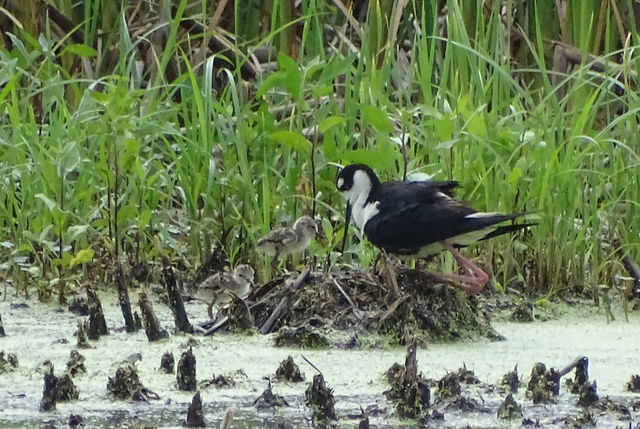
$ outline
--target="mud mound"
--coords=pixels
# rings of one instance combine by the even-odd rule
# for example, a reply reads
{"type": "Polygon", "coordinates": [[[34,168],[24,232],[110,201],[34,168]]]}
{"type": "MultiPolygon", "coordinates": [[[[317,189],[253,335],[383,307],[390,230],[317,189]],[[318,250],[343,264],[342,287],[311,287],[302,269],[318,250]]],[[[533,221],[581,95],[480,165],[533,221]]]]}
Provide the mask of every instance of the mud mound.
{"type": "Polygon", "coordinates": [[[277,343],[284,345],[296,344],[306,346],[336,344],[334,332],[346,333],[352,337],[349,341],[338,344],[346,348],[359,346],[358,336],[372,333],[386,336],[392,344],[405,344],[414,337],[423,342],[450,341],[465,338],[487,337],[494,340],[502,338],[491,327],[487,315],[480,310],[476,298],[468,296],[454,288],[435,283],[429,275],[417,270],[401,269],[396,273],[400,294],[396,296],[379,278],[364,270],[356,270],[339,273],[324,274],[319,272],[294,274],[273,280],[256,290],[250,297],[250,310],[255,320],[255,326],[263,333],[278,331],[277,343]],[[324,337],[326,341],[319,340],[317,336],[324,337]]]}

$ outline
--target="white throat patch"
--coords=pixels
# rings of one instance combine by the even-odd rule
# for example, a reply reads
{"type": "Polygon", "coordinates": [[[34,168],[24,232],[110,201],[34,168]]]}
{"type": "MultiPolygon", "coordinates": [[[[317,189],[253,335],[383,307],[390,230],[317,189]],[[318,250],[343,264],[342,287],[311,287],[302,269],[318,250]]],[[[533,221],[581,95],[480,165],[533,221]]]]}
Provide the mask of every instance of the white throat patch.
{"type": "MultiPolygon", "coordinates": [[[[355,205],[356,201],[357,201],[364,196],[365,201],[371,191],[372,185],[371,181],[368,175],[364,171],[358,170],[354,174],[351,188],[341,192],[341,194],[351,205],[355,205]]],[[[341,177],[338,182],[338,185],[340,186],[344,183],[340,183],[341,177]]]]}
{"type": "Polygon", "coordinates": [[[362,234],[366,223],[372,218],[380,212],[378,208],[380,201],[366,203],[372,188],[372,182],[366,172],[359,170],[354,173],[353,180],[353,184],[351,188],[345,191],[341,192],[342,196],[352,205],[352,215],[354,222],[362,234]]]}

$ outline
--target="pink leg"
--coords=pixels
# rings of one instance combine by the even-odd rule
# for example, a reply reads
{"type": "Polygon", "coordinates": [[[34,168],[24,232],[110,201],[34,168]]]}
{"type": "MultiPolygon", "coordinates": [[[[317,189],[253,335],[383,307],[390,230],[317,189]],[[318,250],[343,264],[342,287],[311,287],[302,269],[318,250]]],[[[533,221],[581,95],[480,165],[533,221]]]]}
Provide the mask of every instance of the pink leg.
{"type": "Polygon", "coordinates": [[[452,283],[461,289],[469,295],[475,294],[481,291],[484,285],[489,279],[489,277],[481,268],[474,264],[459,253],[452,245],[445,241],[439,243],[441,243],[444,248],[451,252],[454,258],[462,269],[467,273],[467,275],[445,274],[435,274],[439,279],[452,283]]]}

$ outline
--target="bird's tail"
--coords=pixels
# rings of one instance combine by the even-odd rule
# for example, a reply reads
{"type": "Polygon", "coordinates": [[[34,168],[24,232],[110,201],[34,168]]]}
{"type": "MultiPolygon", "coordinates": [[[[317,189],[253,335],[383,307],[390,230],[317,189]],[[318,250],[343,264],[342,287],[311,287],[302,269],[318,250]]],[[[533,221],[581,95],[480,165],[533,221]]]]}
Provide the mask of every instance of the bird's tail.
{"type": "MultiPolygon", "coordinates": [[[[512,232],[527,228],[527,227],[534,226],[539,223],[531,221],[532,222],[515,223],[499,226],[494,230],[490,232],[481,239],[481,241],[512,232]]],[[[502,220],[493,223],[502,223],[506,221],[513,220],[529,216],[533,213],[531,212],[522,212],[518,213],[514,213],[501,216],[502,220]]]]}
{"type": "Polygon", "coordinates": [[[484,236],[480,241],[484,240],[515,231],[526,228],[530,226],[534,226],[539,224],[536,222],[529,222],[525,223],[517,223],[509,225],[499,226],[493,231],[484,236]]]}

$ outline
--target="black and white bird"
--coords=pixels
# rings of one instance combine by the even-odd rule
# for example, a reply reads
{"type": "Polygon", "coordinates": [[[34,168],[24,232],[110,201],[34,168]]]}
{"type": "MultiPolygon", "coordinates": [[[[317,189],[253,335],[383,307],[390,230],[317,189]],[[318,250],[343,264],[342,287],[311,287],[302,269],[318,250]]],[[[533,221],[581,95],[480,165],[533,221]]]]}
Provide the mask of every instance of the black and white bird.
{"type": "Polygon", "coordinates": [[[253,286],[255,273],[251,266],[244,264],[240,264],[233,269],[231,273],[226,271],[216,273],[208,277],[203,281],[194,289],[189,291],[191,296],[194,298],[208,303],[208,313],[210,318],[214,319],[213,310],[214,306],[219,309],[227,305],[237,297],[241,299],[246,299],[250,292],[253,286]]]}
{"type": "Polygon", "coordinates": [[[507,214],[478,212],[453,198],[453,191],[459,184],[455,181],[395,181],[381,182],[369,166],[362,164],[353,164],[343,168],[338,174],[336,184],[338,190],[347,202],[345,238],[351,216],[361,233],[376,246],[389,253],[426,257],[446,250],[450,251],[465,274],[436,274],[439,279],[455,284],[469,294],[478,293],[490,278],[484,271],[460,254],[456,248],[468,246],[476,242],[524,228],[534,224],[526,223],[504,225],[504,222],[518,218],[524,214],[507,214]]]}
{"type": "Polygon", "coordinates": [[[275,229],[271,231],[257,242],[257,248],[261,251],[269,255],[273,255],[272,262],[274,266],[279,257],[292,253],[298,253],[304,251],[318,232],[318,228],[316,223],[310,216],[303,216],[296,220],[292,227],[283,227],[275,229]]]}

